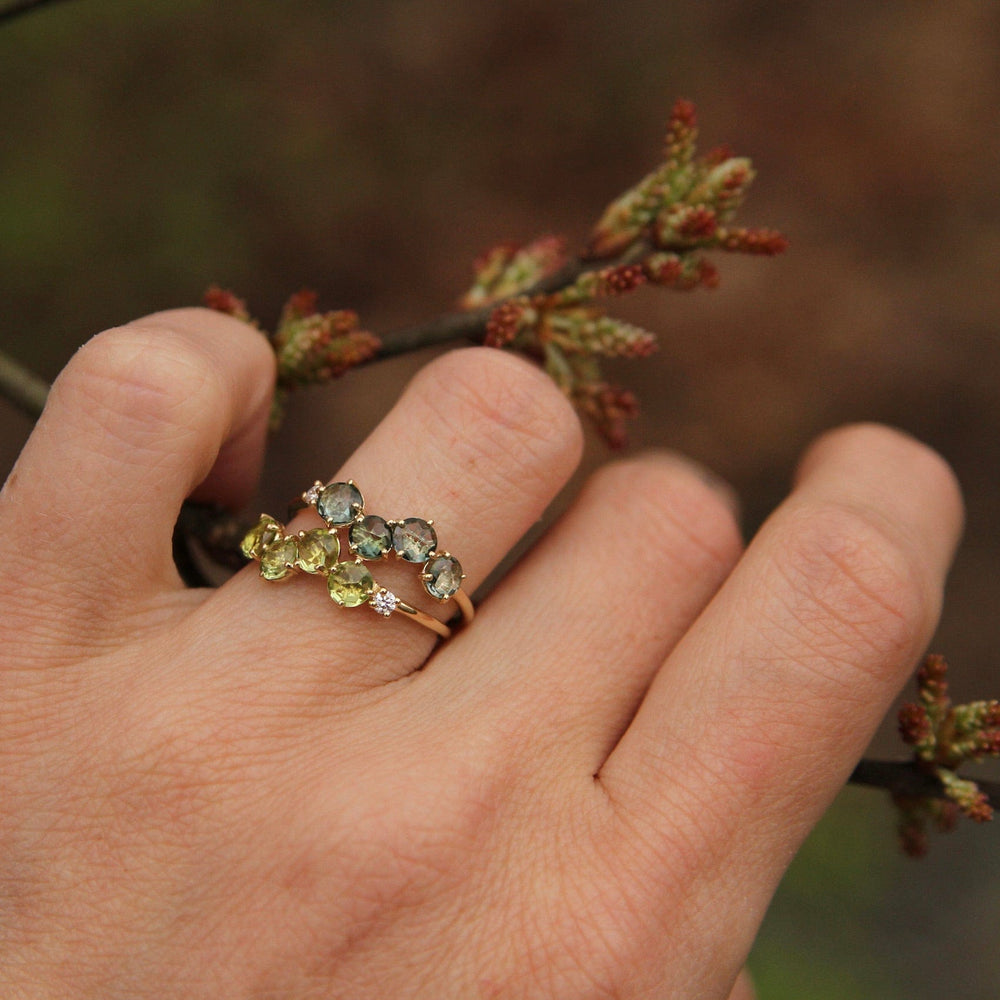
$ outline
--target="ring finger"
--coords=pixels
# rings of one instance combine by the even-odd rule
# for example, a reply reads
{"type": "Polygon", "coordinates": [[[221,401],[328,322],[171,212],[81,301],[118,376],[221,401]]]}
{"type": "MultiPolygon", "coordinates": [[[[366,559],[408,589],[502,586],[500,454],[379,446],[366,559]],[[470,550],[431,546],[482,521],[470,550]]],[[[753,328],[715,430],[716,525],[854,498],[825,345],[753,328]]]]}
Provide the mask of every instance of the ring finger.
{"type": "MultiPolygon", "coordinates": [[[[583,443],[579,423],[568,402],[547,377],[526,362],[495,350],[480,348],[448,353],[421,371],[382,423],[338,472],[336,480],[353,479],[363,493],[366,512],[394,519],[410,517],[433,519],[440,549],[453,552],[467,575],[466,592],[478,585],[540,515],[574,470],[583,443]]],[[[261,656],[249,659],[274,666],[273,625],[283,621],[281,657],[292,666],[318,664],[325,683],[356,689],[378,685],[414,671],[427,658],[437,638],[398,613],[388,623],[363,608],[335,608],[318,582],[303,574],[284,587],[266,585],[251,567],[229,582],[198,613],[215,614],[222,602],[246,620],[259,619],[266,627],[244,631],[244,642],[259,644],[261,656]]],[[[401,563],[366,563],[377,581],[440,619],[449,612],[422,595],[418,566],[401,563]]],[[[311,513],[293,526],[305,528],[321,522],[311,513]]]]}

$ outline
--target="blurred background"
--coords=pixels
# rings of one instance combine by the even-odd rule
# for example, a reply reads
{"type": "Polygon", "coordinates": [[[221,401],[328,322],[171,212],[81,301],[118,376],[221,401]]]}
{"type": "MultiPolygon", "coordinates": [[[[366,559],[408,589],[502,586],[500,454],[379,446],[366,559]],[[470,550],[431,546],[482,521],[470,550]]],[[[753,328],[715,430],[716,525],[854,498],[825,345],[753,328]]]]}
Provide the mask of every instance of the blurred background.
{"type": "MultiPolygon", "coordinates": [[[[193,0],[72,0],[0,27],[0,347],[50,379],[91,333],[157,309],[198,302],[211,282],[234,288],[268,326],[291,291],[313,286],[325,308],[356,308],[369,328],[383,333],[446,311],[469,282],[471,258],[491,243],[555,230],[580,243],[603,205],[656,163],[668,110],[677,96],[693,98],[700,112],[703,150],[724,141],[753,160],[760,173],[740,220],[785,230],[793,245],[776,261],[717,255],[723,283],[716,292],[641,291],[620,312],[662,335],[658,356],[620,364],[612,374],[637,392],[643,408],[633,445],[677,447],[712,467],[741,490],[751,533],[786,491],[797,454],[817,432],[849,420],[893,422],[932,443],[955,465],[966,489],[970,517],[934,648],[949,656],[959,699],[1000,695],[1000,392],[1000,119],[1000,5],[971,0],[632,2],[383,0],[210,3],[193,0]]],[[[933,842],[929,859],[913,863],[895,851],[892,810],[881,793],[849,788],[811,838],[778,893],[751,959],[762,999],[980,1000],[1000,996],[1000,828],[964,829],[933,842]]],[[[378,363],[326,388],[299,393],[271,448],[263,500],[281,503],[294,485],[334,471],[395,399],[424,355],[378,363]]],[[[29,420],[0,400],[0,464],[6,473],[30,429],[29,420]]],[[[886,757],[897,751],[891,719],[872,750],[886,757]]],[[[592,439],[583,471],[608,460],[604,446],[592,439]]]]}

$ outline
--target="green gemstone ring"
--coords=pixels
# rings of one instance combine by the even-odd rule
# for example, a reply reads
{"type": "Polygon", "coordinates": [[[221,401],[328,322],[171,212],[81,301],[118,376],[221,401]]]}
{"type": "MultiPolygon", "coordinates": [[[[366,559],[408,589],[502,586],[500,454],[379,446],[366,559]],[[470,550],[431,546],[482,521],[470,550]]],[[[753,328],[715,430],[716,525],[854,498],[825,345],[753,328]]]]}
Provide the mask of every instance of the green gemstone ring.
{"type": "Polygon", "coordinates": [[[394,557],[421,566],[420,578],[426,593],[439,603],[455,600],[466,623],[474,619],[474,606],[461,587],[465,577],[460,562],[447,551],[440,551],[433,521],[412,517],[396,521],[365,513],[363,496],[354,481],[325,483],[317,481],[292,508],[313,507],[326,525],[293,533],[271,516],[264,513],[240,543],[244,557],[260,562],[260,576],[269,582],[287,579],[299,572],[326,577],[330,598],[343,607],[357,607],[366,604],[385,618],[399,611],[446,639],[453,631],[445,622],[402,601],[397,595],[378,585],[364,562],[394,557]],[[347,547],[353,558],[343,559],[339,528],[347,528],[347,547]]]}

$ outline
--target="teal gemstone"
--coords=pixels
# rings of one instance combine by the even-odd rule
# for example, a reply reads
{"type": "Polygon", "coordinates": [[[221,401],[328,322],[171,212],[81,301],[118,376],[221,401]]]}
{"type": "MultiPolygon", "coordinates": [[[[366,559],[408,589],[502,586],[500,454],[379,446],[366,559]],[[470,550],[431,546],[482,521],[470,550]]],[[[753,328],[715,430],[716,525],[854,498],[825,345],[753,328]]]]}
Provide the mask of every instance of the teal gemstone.
{"type": "Polygon", "coordinates": [[[346,481],[328,484],[319,494],[316,505],[319,514],[330,526],[341,526],[351,523],[363,508],[364,502],[362,495],[356,486],[346,481]]]}
{"type": "Polygon", "coordinates": [[[349,530],[349,543],[352,550],[364,559],[369,560],[382,559],[392,548],[392,530],[384,518],[377,515],[367,515],[359,521],[353,522],[349,530]]]}
{"type": "Polygon", "coordinates": [[[424,568],[424,587],[430,595],[440,600],[446,600],[454,596],[461,587],[463,575],[461,565],[458,560],[446,554],[433,557],[424,568]]]}
{"type": "Polygon", "coordinates": [[[417,518],[408,518],[394,525],[392,541],[396,554],[401,558],[407,561],[417,563],[423,563],[437,547],[437,537],[434,528],[424,520],[417,518]]]}

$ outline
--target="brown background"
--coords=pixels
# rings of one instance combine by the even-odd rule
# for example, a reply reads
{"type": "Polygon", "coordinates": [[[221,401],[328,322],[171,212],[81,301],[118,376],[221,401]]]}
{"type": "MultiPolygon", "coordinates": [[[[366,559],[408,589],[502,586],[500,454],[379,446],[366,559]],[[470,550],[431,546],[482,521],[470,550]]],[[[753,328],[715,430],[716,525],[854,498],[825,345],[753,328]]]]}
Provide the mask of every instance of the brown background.
{"type": "MultiPolygon", "coordinates": [[[[645,410],[634,443],[679,448],[713,467],[740,488],[751,532],[784,493],[798,451],[822,429],[859,418],[890,421],[934,443],[956,466],[968,494],[969,520],[935,647],[951,658],[960,697],[999,695],[1000,509],[1000,362],[998,264],[1000,257],[1000,5],[980,2],[568,2],[203,2],[62,3],[0,29],[0,345],[50,378],[90,333],[157,308],[195,302],[211,281],[233,286],[268,323],[288,293],[306,284],[320,290],[324,305],[355,307],[372,329],[384,332],[445,310],[468,282],[470,258],[491,242],[556,230],[580,241],[602,204],[655,163],[667,111],[680,94],[698,103],[705,147],[724,141],[753,158],[760,174],[742,219],[784,229],[793,247],[778,261],[719,257],[723,285],[716,293],[640,293],[624,312],[662,334],[662,351],[651,361],[619,364],[614,376],[635,389],[645,410]]],[[[916,865],[893,854],[891,812],[878,794],[846,792],[808,846],[779,894],[754,958],[763,998],[980,998],[1000,995],[1000,829],[969,830],[936,842],[929,860],[916,865]]],[[[421,357],[380,363],[328,390],[302,394],[273,446],[264,491],[275,501],[312,476],[331,473],[390,404],[421,357]]],[[[0,402],[0,466],[8,468],[29,430],[29,423],[0,402]]],[[[591,443],[588,469],[607,459],[601,444],[591,443]]],[[[877,749],[893,750],[890,724],[877,749]]]]}

